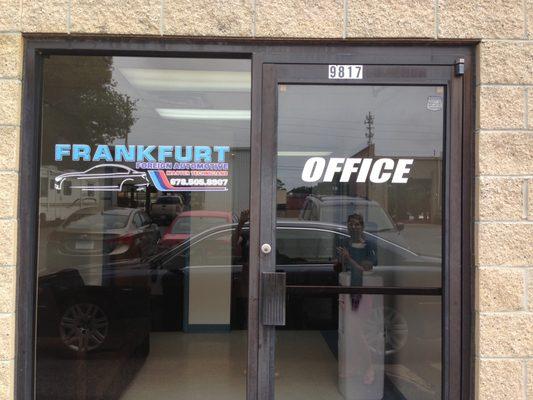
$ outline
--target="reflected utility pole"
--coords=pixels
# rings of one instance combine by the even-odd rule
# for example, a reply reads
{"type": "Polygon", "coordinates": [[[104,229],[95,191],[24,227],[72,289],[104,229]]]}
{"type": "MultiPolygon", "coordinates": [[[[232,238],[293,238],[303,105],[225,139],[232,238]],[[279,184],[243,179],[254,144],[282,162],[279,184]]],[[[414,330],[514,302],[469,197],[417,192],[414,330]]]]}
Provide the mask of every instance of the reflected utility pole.
{"type": "Polygon", "coordinates": [[[367,131],[364,136],[368,139],[367,142],[368,147],[370,150],[370,146],[373,145],[374,129],[374,115],[370,112],[366,115],[364,124],[367,126],[367,131]]]}
{"type": "MultiPolygon", "coordinates": [[[[375,134],[374,129],[374,115],[369,111],[365,118],[364,124],[366,125],[367,132],[364,134],[367,139],[367,156],[372,157],[374,156],[374,144],[373,139],[375,134]]],[[[365,195],[367,199],[370,199],[370,184],[367,178],[365,185],[365,195]]]]}

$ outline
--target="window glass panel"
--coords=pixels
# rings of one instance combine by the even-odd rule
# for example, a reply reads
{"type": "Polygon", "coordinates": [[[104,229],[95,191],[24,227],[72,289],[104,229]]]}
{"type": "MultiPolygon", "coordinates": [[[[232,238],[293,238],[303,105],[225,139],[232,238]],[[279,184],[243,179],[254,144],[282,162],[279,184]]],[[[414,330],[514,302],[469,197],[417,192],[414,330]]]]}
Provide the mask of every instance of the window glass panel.
{"type": "MultiPolygon", "coordinates": [[[[442,192],[445,92],[442,86],[291,85],[279,85],[278,91],[277,221],[287,227],[313,229],[317,239],[324,228],[335,231],[337,237],[328,257],[321,256],[332,264],[332,274],[336,264],[343,270],[350,270],[359,277],[354,282],[365,284],[363,269],[380,278],[378,286],[420,286],[439,287],[441,283],[442,261],[442,192]],[[350,246],[340,237],[353,235],[348,221],[350,216],[356,217],[361,225],[360,249],[350,246]],[[340,253],[343,248],[354,257],[361,256],[368,265],[356,270],[340,253]]],[[[312,251],[300,250],[299,258],[311,258],[318,248],[311,246],[312,251]]],[[[279,249],[286,249],[292,240],[285,238],[286,244],[278,239],[279,249]]],[[[293,246],[293,253],[299,248],[293,246]]]]}
{"type": "Polygon", "coordinates": [[[286,379],[275,379],[276,398],[285,399],[359,399],[424,400],[441,398],[442,367],[441,352],[441,300],[439,296],[412,296],[368,295],[357,296],[348,294],[334,295],[294,295],[288,290],[287,327],[278,327],[276,335],[276,374],[286,379]]]}
{"type": "Polygon", "coordinates": [[[46,178],[41,178],[40,183],[40,196],[42,197],[46,197],[48,194],[48,184],[49,186],[48,179],[46,178]]]}
{"type": "Polygon", "coordinates": [[[172,233],[179,234],[196,234],[204,231],[210,228],[227,223],[231,222],[231,217],[228,213],[227,217],[222,215],[217,217],[215,216],[190,216],[186,215],[179,218],[175,222],[172,227],[172,233]]]}
{"type": "Polygon", "coordinates": [[[286,325],[276,329],[276,352],[275,371],[282,379],[275,379],[276,397],[284,399],[340,399],[437,400],[441,398],[442,368],[441,296],[418,296],[413,288],[441,288],[442,262],[444,104],[446,95],[442,86],[308,85],[278,85],[277,134],[277,225],[276,248],[277,271],[287,274],[286,325]],[[361,287],[407,289],[413,294],[397,296],[361,294],[361,287]]]}
{"type": "MultiPolygon", "coordinates": [[[[43,83],[39,215],[36,374],[36,399],[112,400],[217,398],[221,392],[234,399],[245,398],[248,274],[231,266],[235,244],[229,239],[215,241],[200,251],[191,248],[192,236],[233,221],[234,215],[243,215],[241,226],[248,223],[250,183],[250,59],[71,56],[50,55],[43,59],[43,83]],[[164,261],[181,246],[188,248],[170,263],[164,261]],[[189,221],[187,231],[172,229],[182,221],[189,221]]],[[[244,244],[240,256],[249,250],[244,244]]]]}
{"type": "MultiPolygon", "coordinates": [[[[285,264],[304,263],[308,264],[317,263],[331,263],[332,259],[331,255],[335,245],[337,238],[334,232],[308,230],[304,229],[278,229],[276,238],[277,264],[285,264]]],[[[337,236],[341,237],[344,235],[340,234],[337,236]]]]}

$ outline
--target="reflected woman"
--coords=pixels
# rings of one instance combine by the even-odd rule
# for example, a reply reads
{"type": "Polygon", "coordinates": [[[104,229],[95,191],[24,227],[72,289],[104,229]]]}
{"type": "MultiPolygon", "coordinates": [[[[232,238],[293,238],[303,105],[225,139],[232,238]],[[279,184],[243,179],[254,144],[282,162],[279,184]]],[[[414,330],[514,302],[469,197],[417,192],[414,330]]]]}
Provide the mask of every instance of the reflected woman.
{"type": "MultiPolygon", "coordinates": [[[[350,286],[354,286],[359,287],[363,286],[363,272],[372,270],[377,263],[376,243],[364,237],[364,221],[361,215],[355,213],[348,216],[347,222],[347,226],[350,237],[344,239],[338,244],[337,249],[339,256],[339,261],[343,271],[350,271],[350,286]]],[[[353,338],[356,342],[356,346],[361,349],[361,354],[365,359],[366,369],[363,375],[363,384],[373,384],[375,377],[375,373],[369,347],[360,326],[357,326],[358,329],[353,333],[353,338]]],[[[351,303],[352,313],[357,311],[362,298],[362,294],[351,294],[351,303]]]]}
{"type": "MultiPolygon", "coordinates": [[[[377,255],[375,242],[370,240],[366,240],[363,234],[364,230],[364,222],[363,217],[359,214],[355,213],[348,216],[347,223],[348,232],[351,236],[342,240],[337,247],[337,250],[344,270],[351,272],[351,286],[362,286],[363,282],[363,272],[372,270],[377,263],[377,255]]],[[[354,305],[354,309],[357,309],[360,298],[359,294],[359,298],[354,305]]]]}

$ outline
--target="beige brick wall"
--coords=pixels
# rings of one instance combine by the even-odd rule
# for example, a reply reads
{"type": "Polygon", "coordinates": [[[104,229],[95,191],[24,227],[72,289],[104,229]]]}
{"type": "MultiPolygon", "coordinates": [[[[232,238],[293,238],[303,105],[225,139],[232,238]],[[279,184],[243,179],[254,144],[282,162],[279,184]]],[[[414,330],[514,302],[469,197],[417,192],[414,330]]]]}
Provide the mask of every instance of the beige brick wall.
{"type": "Polygon", "coordinates": [[[477,398],[484,400],[500,399],[533,400],[533,65],[533,0],[284,0],[0,0],[0,177],[12,183],[9,191],[0,194],[0,346],[0,400],[13,398],[14,306],[16,259],[16,204],[21,94],[22,32],[56,33],[172,35],[289,38],[406,38],[447,39],[466,38],[483,40],[478,48],[479,66],[477,99],[476,150],[476,266],[477,285],[476,320],[478,329],[476,354],[477,398]]]}
{"type": "Polygon", "coordinates": [[[0,179],[8,179],[9,185],[4,193],[0,194],[0,399],[11,399],[13,395],[15,319],[16,234],[18,170],[19,134],[21,99],[22,38],[20,33],[16,31],[20,13],[16,8],[18,2],[6,2],[2,0],[0,4],[0,10],[5,3],[7,10],[14,19],[10,20],[4,11],[0,12],[0,30],[9,30],[9,33],[0,34],[0,179]]]}

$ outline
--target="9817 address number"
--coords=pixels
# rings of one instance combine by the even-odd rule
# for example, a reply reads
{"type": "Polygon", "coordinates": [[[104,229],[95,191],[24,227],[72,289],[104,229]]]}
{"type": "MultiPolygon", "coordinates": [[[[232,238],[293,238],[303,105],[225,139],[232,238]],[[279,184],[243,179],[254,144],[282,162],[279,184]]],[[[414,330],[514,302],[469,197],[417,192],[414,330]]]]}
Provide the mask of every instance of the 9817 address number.
{"type": "Polygon", "coordinates": [[[328,70],[328,79],[363,79],[363,65],[329,65],[328,70]]]}

